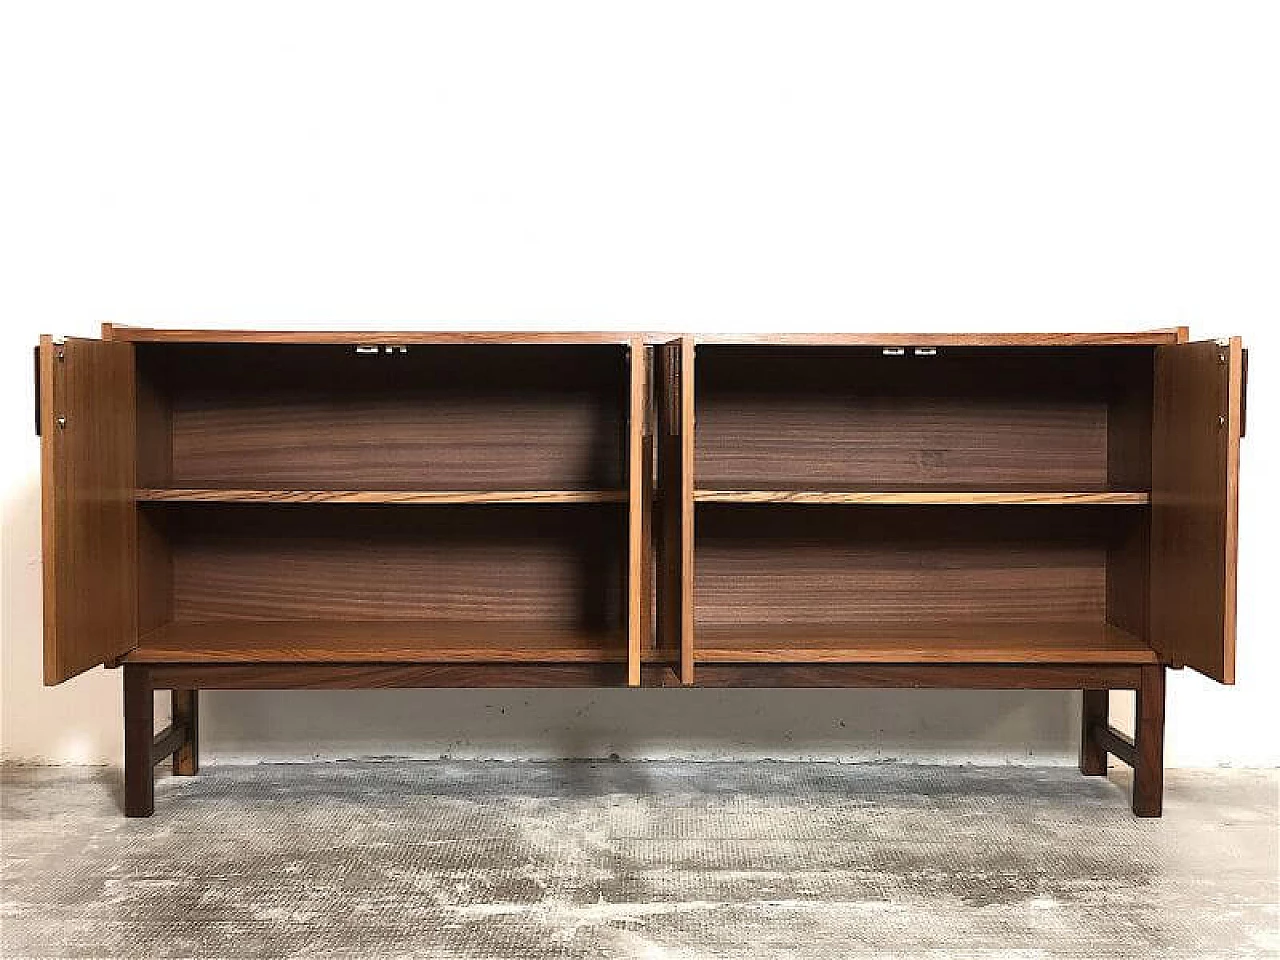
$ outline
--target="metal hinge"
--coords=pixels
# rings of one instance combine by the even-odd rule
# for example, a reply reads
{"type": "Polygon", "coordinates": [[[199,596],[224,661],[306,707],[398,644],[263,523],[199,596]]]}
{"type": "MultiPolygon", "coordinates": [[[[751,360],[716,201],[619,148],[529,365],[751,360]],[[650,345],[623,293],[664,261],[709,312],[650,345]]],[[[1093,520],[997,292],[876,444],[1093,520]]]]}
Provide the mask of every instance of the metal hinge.
{"type": "MultiPolygon", "coordinates": [[[[919,357],[931,357],[936,356],[938,352],[936,347],[915,347],[911,349],[913,355],[919,357]]],[[[906,355],[906,348],[902,347],[882,347],[881,351],[883,356],[894,357],[901,357],[906,355]]]]}

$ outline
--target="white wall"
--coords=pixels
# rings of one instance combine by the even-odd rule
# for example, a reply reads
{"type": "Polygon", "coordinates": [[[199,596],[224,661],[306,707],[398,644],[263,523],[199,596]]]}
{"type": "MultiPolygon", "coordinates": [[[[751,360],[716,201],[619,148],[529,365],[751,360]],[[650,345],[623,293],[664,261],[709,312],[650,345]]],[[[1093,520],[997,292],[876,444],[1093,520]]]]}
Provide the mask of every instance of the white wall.
{"type": "MultiPolygon", "coordinates": [[[[1190,323],[1196,335],[1245,334],[1254,352],[1242,495],[1239,686],[1222,689],[1191,673],[1172,677],[1167,751],[1171,765],[1277,764],[1277,650],[1270,560],[1276,534],[1275,472],[1280,301],[1280,7],[1273,3],[360,3],[10,3],[0,13],[0,313],[3,323],[3,744],[7,760],[114,761],[120,756],[119,673],[99,670],[54,690],[40,687],[38,444],[31,430],[30,347],[39,332],[92,335],[101,321],[151,325],[937,330],[1122,329],[1190,323]]],[[[1068,760],[1074,752],[1076,697],[1054,693],[697,691],[471,692],[206,694],[204,751],[209,758],[410,755],[816,756],[1068,760]]]]}

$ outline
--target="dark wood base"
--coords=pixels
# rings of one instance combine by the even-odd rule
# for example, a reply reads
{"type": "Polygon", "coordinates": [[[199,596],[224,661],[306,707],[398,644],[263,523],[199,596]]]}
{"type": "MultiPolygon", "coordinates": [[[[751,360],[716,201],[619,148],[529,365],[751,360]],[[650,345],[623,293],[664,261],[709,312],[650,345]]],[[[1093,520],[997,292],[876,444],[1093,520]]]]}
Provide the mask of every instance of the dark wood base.
{"type": "Polygon", "coordinates": [[[1157,665],[1140,667],[1140,681],[1136,692],[1135,735],[1132,739],[1110,726],[1108,714],[1108,689],[1085,689],[1083,699],[1080,768],[1085,775],[1105,776],[1107,767],[1107,756],[1111,754],[1134,769],[1132,809],[1139,817],[1158,817],[1162,815],[1163,795],[1163,757],[1165,701],[1165,667],[1157,665]]]}
{"type": "Polygon", "coordinates": [[[1094,732],[1097,728],[1108,725],[1109,689],[1084,689],[1082,698],[1081,735],[1079,766],[1081,773],[1087,776],[1105,776],[1107,769],[1107,751],[1099,742],[1094,732]]]}
{"type": "MultiPolygon", "coordinates": [[[[154,809],[154,765],[172,754],[174,774],[191,775],[198,771],[198,689],[343,689],[407,687],[428,688],[625,687],[627,676],[623,664],[438,664],[377,663],[125,664],[124,669],[126,816],[149,817],[154,809]],[[173,691],[173,724],[159,735],[153,732],[153,692],[159,688],[173,691]]],[[[1165,667],[1158,665],[1100,664],[719,664],[697,665],[696,686],[718,687],[1050,689],[1083,691],[1080,769],[1085,775],[1105,776],[1108,753],[1134,767],[1133,810],[1140,817],[1162,815],[1165,667]],[[1137,692],[1136,738],[1129,740],[1107,724],[1108,696],[1111,689],[1131,689],[1137,692]]],[[[654,663],[642,666],[643,686],[681,687],[673,665],[654,663]]]]}
{"type": "Polygon", "coordinates": [[[125,755],[125,814],[129,817],[149,817],[154,811],[154,766],[172,755],[174,775],[193,775],[198,772],[198,692],[191,688],[172,689],[172,719],[170,725],[158,733],[154,733],[154,691],[159,688],[149,668],[141,665],[125,665],[124,670],[125,755]]]}

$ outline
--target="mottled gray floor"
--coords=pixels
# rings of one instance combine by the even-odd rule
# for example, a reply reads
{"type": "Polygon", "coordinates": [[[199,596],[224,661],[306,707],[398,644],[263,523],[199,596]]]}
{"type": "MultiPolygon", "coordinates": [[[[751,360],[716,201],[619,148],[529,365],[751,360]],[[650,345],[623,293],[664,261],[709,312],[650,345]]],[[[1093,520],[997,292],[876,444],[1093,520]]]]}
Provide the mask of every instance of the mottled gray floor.
{"type": "Polygon", "coordinates": [[[159,778],[155,818],[129,821],[120,816],[117,774],[111,770],[11,768],[3,771],[3,957],[806,957],[1183,957],[1280,956],[1278,925],[1280,774],[1236,771],[1170,772],[1164,820],[1131,818],[1124,775],[1096,781],[1064,768],[949,768],[876,765],[695,763],[522,763],[433,762],[208,768],[196,779],[159,778]]]}

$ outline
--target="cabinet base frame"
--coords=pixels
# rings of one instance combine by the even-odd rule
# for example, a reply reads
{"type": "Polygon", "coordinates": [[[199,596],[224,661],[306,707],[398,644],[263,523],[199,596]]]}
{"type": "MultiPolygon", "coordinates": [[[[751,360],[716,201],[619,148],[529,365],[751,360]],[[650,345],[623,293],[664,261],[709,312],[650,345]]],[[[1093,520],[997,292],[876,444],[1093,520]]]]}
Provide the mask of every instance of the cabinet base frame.
{"type": "Polygon", "coordinates": [[[1107,755],[1113,756],[1133,769],[1133,812],[1140,817],[1158,817],[1162,815],[1164,718],[1165,710],[1165,667],[1157,665],[1140,667],[1141,677],[1136,692],[1135,735],[1132,739],[1109,725],[1109,689],[1085,689],[1083,699],[1080,771],[1087,776],[1105,776],[1107,771],[1107,755]]]}
{"type": "Polygon", "coordinates": [[[189,776],[198,773],[198,691],[190,688],[172,688],[172,720],[164,730],[154,734],[154,693],[157,688],[148,668],[130,665],[124,671],[125,765],[125,815],[131,817],[148,817],[154,812],[154,766],[171,756],[174,775],[189,776]]]}
{"type": "MultiPolygon", "coordinates": [[[[125,814],[130,817],[147,817],[154,812],[154,766],[172,754],[174,774],[191,775],[198,771],[198,689],[338,689],[389,688],[626,686],[627,674],[624,664],[303,664],[124,664],[125,758],[125,814]],[[173,691],[173,722],[165,731],[154,734],[153,693],[163,688],[173,691]]],[[[1165,666],[1069,664],[718,664],[699,665],[698,687],[739,687],[1027,689],[1083,690],[1080,768],[1085,775],[1105,776],[1108,753],[1134,768],[1132,807],[1138,817],[1159,817],[1162,811],[1165,666]],[[1107,724],[1109,690],[1128,689],[1137,692],[1135,737],[1132,741],[1107,724]]],[[[676,671],[668,664],[644,664],[641,673],[644,686],[680,687],[676,671]]]]}

